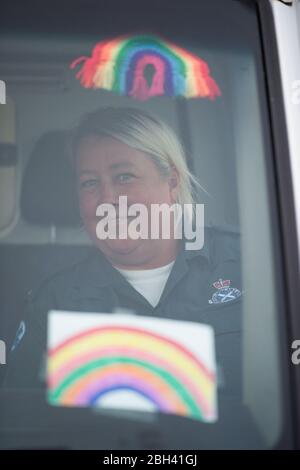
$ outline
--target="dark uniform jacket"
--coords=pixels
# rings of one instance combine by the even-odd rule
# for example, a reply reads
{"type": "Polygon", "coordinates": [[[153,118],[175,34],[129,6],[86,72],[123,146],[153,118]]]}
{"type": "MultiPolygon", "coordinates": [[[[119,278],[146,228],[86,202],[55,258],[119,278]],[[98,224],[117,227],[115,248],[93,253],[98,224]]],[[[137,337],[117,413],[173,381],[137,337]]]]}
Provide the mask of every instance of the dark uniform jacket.
{"type": "Polygon", "coordinates": [[[204,247],[198,251],[188,251],[183,248],[178,255],[158,305],[154,307],[126,281],[124,277],[105,259],[99,250],[95,248],[95,253],[84,261],[51,277],[29,295],[27,314],[19,331],[9,359],[6,383],[7,387],[43,387],[45,382],[45,358],[47,339],[47,312],[52,309],[70,311],[103,312],[112,312],[119,308],[129,309],[139,315],[143,315],[210,324],[215,330],[219,393],[233,397],[241,395],[241,351],[242,291],[240,267],[239,233],[229,228],[206,227],[205,232],[204,247]]]}

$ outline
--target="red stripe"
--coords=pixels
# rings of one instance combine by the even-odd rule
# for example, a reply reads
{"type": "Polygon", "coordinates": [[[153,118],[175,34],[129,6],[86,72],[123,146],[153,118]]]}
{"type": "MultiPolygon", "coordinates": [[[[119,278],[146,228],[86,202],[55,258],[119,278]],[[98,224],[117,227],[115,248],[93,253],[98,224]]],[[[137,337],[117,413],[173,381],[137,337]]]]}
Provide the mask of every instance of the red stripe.
{"type": "Polygon", "coordinates": [[[64,341],[54,348],[50,350],[48,354],[52,356],[68,345],[78,340],[79,339],[97,332],[106,332],[104,331],[119,332],[121,333],[125,331],[132,333],[137,333],[151,337],[162,341],[170,344],[178,349],[183,353],[187,355],[191,360],[195,362],[205,375],[209,377],[210,380],[215,380],[215,374],[207,369],[205,365],[191,352],[183,346],[176,341],[162,336],[158,334],[153,332],[149,332],[139,328],[127,327],[103,326],[105,327],[96,327],[77,334],[71,337],[64,341]]]}

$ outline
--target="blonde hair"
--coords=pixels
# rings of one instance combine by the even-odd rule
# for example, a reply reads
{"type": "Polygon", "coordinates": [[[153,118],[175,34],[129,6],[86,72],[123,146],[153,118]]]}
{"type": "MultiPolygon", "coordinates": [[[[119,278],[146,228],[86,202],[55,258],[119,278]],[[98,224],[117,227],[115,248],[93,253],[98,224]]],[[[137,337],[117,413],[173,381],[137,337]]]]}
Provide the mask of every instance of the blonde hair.
{"type": "Polygon", "coordinates": [[[139,110],[135,108],[118,108],[109,107],[105,108],[101,108],[84,116],[73,134],[72,143],[72,154],[75,159],[78,146],[81,140],[89,136],[110,137],[114,138],[122,142],[131,147],[148,154],[156,166],[161,175],[167,177],[175,167],[178,173],[179,183],[177,200],[176,202],[181,205],[194,203],[194,186],[199,184],[189,170],[187,166],[186,159],[183,147],[180,142],[175,133],[166,123],[144,111],[139,110]]]}

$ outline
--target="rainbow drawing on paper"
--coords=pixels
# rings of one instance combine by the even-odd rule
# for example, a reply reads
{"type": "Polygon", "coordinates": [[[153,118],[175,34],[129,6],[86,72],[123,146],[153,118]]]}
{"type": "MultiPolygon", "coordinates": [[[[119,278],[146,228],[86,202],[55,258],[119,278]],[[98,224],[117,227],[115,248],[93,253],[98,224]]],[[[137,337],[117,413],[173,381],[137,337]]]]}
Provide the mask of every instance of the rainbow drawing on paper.
{"type": "Polygon", "coordinates": [[[70,66],[73,70],[79,64],[83,64],[76,76],[85,88],[100,88],[111,91],[143,101],[155,96],[183,97],[188,98],[206,98],[213,100],[222,94],[214,79],[210,75],[210,71],[207,63],[191,52],[157,36],[143,35],[134,36],[130,35],[125,35],[97,43],[93,49],[91,57],[82,56],[73,61],[70,66]],[[148,84],[145,75],[145,71],[148,66],[153,68],[153,77],[150,85],[148,84]]]}
{"type": "MultiPolygon", "coordinates": [[[[103,315],[106,320],[101,322],[101,314],[93,316],[99,318],[98,325],[81,327],[74,332],[65,335],[55,342],[55,346],[49,348],[47,369],[48,383],[48,400],[52,405],[69,406],[105,406],[105,401],[110,398],[108,407],[122,408],[123,399],[125,408],[149,411],[149,403],[152,411],[175,414],[205,421],[214,421],[216,417],[216,380],[214,367],[206,365],[185,343],[167,334],[160,334],[157,330],[163,331],[159,319],[153,319],[143,324],[143,320],[136,326],[141,317],[134,316],[133,321],[129,321],[123,316],[118,320],[117,315],[110,315],[114,319],[109,321],[109,315],[103,315]],[[143,399],[144,405],[137,407],[135,403],[138,397],[143,399]],[[151,328],[151,323],[156,324],[156,328],[151,328]]],[[[69,319],[71,323],[77,318],[75,313],[69,319]]],[[[78,314],[84,326],[84,314],[78,314]]],[[[53,326],[49,334],[56,336],[53,326]]],[[[191,324],[190,328],[201,327],[201,325],[191,324]]],[[[178,332],[181,325],[174,325],[178,332]]],[[[173,321],[169,321],[171,330],[173,321]]],[[[62,314],[66,319],[69,314],[62,314]]],[[[56,326],[64,323],[56,322],[56,326]]],[[[162,320],[165,325],[168,320],[162,320]]]]}

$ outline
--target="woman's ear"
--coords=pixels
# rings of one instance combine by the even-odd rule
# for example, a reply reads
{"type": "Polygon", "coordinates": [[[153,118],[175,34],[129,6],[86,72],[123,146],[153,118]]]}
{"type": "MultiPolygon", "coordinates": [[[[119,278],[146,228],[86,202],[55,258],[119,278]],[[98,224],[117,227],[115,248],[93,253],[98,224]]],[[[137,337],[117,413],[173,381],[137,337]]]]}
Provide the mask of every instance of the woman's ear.
{"type": "Polygon", "coordinates": [[[170,190],[170,194],[172,203],[175,203],[177,200],[178,193],[179,187],[179,174],[177,169],[173,166],[171,170],[171,172],[168,178],[168,181],[170,190]]]}

